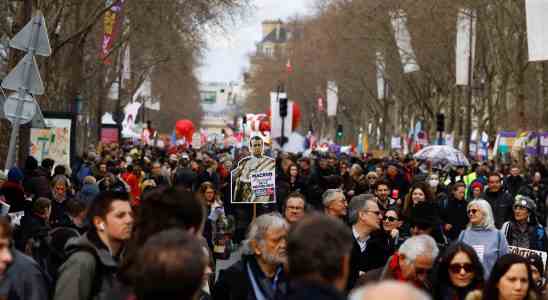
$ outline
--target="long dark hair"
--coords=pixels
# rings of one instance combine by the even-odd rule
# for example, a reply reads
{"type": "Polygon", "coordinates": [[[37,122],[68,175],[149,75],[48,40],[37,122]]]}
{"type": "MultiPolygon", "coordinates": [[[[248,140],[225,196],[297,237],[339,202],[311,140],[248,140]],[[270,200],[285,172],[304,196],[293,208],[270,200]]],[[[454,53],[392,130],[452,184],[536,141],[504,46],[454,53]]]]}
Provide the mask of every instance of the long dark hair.
{"type": "Polygon", "coordinates": [[[479,289],[483,287],[484,283],[484,269],[474,249],[470,246],[462,242],[454,242],[437,259],[433,269],[431,281],[433,290],[432,294],[434,299],[444,299],[444,293],[449,289],[457,290],[456,289],[451,282],[449,276],[449,266],[454,257],[459,253],[465,253],[471,261],[473,267],[474,277],[469,286],[463,289],[465,293],[466,293],[474,289],[479,289]]]}
{"type": "Polygon", "coordinates": [[[508,271],[513,265],[518,264],[524,264],[526,267],[528,275],[528,282],[529,282],[527,295],[531,295],[534,291],[535,287],[533,282],[531,270],[530,266],[526,259],[522,257],[515,254],[507,254],[498,259],[493,268],[490,277],[487,282],[484,289],[483,294],[483,299],[488,300],[499,299],[499,295],[498,284],[500,280],[508,271]]]}
{"type": "Polygon", "coordinates": [[[131,283],[135,270],[135,264],[138,251],[145,243],[148,238],[155,234],[164,230],[175,228],[187,231],[191,231],[195,234],[199,233],[203,225],[206,214],[205,208],[202,202],[191,192],[175,187],[162,187],[154,190],[147,194],[137,211],[133,235],[128,245],[126,254],[120,268],[120,279],[125,283],[131,283]]]}

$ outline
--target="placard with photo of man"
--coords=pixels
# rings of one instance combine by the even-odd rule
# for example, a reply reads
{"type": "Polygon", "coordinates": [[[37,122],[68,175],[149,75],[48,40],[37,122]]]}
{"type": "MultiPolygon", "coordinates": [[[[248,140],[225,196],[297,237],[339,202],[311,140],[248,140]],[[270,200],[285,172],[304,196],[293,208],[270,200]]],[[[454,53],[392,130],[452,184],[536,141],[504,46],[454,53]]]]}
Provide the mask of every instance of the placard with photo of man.
{"type": "Polygon", "coordinates": [[[231,173],[231,203],[275,203],[275,159],[264,155],[264,142],[261,136],[254,136],[250,138],[249,144],[252,155],[243,158],[239,161],[238,165],[231,173]]]}

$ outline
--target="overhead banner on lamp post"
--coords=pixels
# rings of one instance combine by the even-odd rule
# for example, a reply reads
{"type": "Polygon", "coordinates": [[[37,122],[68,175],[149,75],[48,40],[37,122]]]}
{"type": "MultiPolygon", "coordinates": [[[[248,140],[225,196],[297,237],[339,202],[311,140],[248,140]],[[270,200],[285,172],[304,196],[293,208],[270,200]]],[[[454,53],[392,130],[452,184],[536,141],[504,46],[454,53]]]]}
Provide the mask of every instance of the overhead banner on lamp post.
{"type": "Polygon", "coordinates": [[[336,82],[334,81],[328,81],[327,84],[327,115],[330,116],[336,116],[337,111],[338,99],[338,87],[336,82]]]}
{"type": "Polygon", "coordinates": [[[404,10],[398,10],[390,13],[392,27],[393,27],[396,42],[400,56],[403,67],[404,74],[410,73],[421,70],[420,69],[417,63],[415,54],[411,44],[411,37],[407,27],[407,15],[404,10]]]}
{"type": "Polygon", "coordinates": [[[541,61],[548,60],[548,36],[546,33],[546,28],[548,28],[548,1],[544,0],[526,0],[526,15],[529,61],[541,61]]]}
{"type": "Polygon", "coordinates": [[[473,70],[475,56],[476,34],[476,14],[474,10],[468,9],[460,9],[457,20],[457,29],[456,52],[456,84],[465,86],[469,84],[469,74],[472,74],[473,70]]]}

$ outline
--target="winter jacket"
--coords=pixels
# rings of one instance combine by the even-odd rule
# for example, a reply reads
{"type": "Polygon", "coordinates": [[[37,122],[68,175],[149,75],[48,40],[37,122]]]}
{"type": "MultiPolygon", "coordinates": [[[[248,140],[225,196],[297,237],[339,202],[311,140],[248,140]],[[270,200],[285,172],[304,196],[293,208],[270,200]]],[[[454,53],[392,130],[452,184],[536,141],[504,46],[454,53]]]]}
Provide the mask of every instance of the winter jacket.
{"type": "MultiPolygon", "coordinates": [[[[243,255],[242,259],[227,269],[220,271],[218,279],[213,290],[212,297],[213,300],[253,300],[257,299],[255,291],[254,284],[251,280],[249,274],[249,269],[253,275],[257,288],[266,295],[264,283],[267,282],[264,274],[259,268],[254,256],[249,256],[243,255]]],[[[287,281],[283,269],[280,270],[277,281],[278,282],[275,296],[280,297],[278,296],[284,295],[287,288],[287,281]]],[[[274,299],[274,297],[268,297],[264,296],[268,299],[274,299]]],[[[267,284],[271,284],[269,280],[267,284]]]]}
{"type": "Polygon", "coordinates": [[[21,218],[21,225],[15,233],[15,238],[14,236],[15,243],[15,247],[24,253],[26,244],[29,239],[33,238],[37,240],[46,236],[51,228],[44,219],[34,214],[27,214],[21,218]]]}
{"type": "Polygon", "coordinates": [[[49,299],[50,284],[50,280],[45,273],[41,270],[39,266],[32,258],[13,248],[12,250],[13,261],[7,270],[4,278],[0,282],[0,297],[3,296],[10,300],[40,300],[49,299]]]}
{"type": "MultiPolygon", "coordinates": [[[[529,245],[528,249],[547,252],[548,242],[547,237],[545,231],[543,227],[537,224],[528,224],[526,233],[528,236],[529,245]]],[[[506,238],[510,246],[518,246],[512,238],[512,227],[516,225],[514,221],[510,221],[504,223],[501,229],[501,233],[502,232],[506,238]]]]}
{"type": "Polygon", "coordinates": [[[48,174],[46,174],[42,169],[38,168],[34,170],[26,172],[23,184],[24,189],[29,196],[30,194],[33,198],[44,197],[48,198],[51,197],[51,193],[48,174]]]}
{"type": "Polygon", "coordinates": [[[350,260],[350,272],[347,287],[348,291],[353,288],[357,279],[359,278],[360,272],[365,272],[384,266],[390,254],[390,243],[386,234],[380,230],[379,231],[372,233],[369,238],[366,245],[366,249],[362,252],[354,235],[353,238],[353,243],[350,260]]]}
{"type": "Polygon", "coordinates": [[[30,211],[31,202],[26,200],[24,191],[23,186],[19,183],[10,181],[6,181],[2,186],[0,190],[0,194],[4,196],[6,201],[10,206],[9,212],[11,213],[15,212],[26,211],[30,211]]]}
{"type": "Polygon", "coordinates": [[[95,198],[100,192],[99,188],[97,184],[84,184],[81,189],[77,196],[77,199],[88,207],[92,204],[95,198]]]}
{"type": "Polygon", "coordinates": [[[546,211],[546,202],[548,194],[548,188],[545,184],[541,183],[535,186],[531,183],[521,187],[518,192],[518,194],[529,197],[535,201],[536,207],[535,213],[538,221],[544,226],[546,225],[546,220],[547,216],[546,211]]]}
{"type": "Polygon", "coordinates": [[[488,190],[484,193],[483,198],[488,201],[492,209],[496,228],[500,229],[503,223],[510,220],[513,214],[512,208],[514,201],[512,197],[509,193],[502,191],[495,192],[491,192],[488,190]]]}
{"type": "Polygon", "coordinates": [[[113,257],[109,250],[100,239],[95,231],[89,231],[80,237],[70,240],[65,247],[68,257],[67,261],[59,268],[59,276],[55,290],[55,300],[71,299],[76,300],[106,299],[104,297],[112,287],[115,281],[115,275],[118,269],[118,258],[113,257]]]}
{"type": "Polygon", "coordinates": [[[467,205],[468,203],[464,200],[457,200],[453,197],[450,197],[447,202],[447,205],[442,205],[441,210],[441,217],[445,224],[452,224],[452,229],[446,232],[446,236],[451,240],[457,239],[461,231],[465,229],[469,221],[467,213],[467,205]]]}

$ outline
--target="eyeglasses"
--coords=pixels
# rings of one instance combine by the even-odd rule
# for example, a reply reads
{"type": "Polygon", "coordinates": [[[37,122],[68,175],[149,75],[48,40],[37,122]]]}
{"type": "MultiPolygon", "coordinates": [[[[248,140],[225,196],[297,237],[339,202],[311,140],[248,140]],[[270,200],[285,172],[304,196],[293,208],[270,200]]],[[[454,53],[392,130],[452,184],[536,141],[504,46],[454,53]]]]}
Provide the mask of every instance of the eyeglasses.
{"type": "Polygon", "coordinates": [[[478,209],[469,209],[468,212],[469,216],[470,214],[475,215],[478,211],[478,209]]]}
{"type": "Polygon", "coordinates": [[[456,263],[454,264],[449,265],[449,271],[454,274],[457,274],[461,272],[462,269],[463,271],[464,269],[465,273],[469,273],[473,272],[473,266],[471,263],[467,263],[461,264],[456,263]]]}
{"type": "Polygon", "coordinates": [[[400,219],[390,216],[385,216],[383,219],[383,221],[394,222],[399,220],[400,219]]]}
{"type": "Polygon", "coordinates": [[[375,180],[378,178],[376,177],[367,177],[368,180],[375,180]]]}
{"type": "Polygon", "coordinates": [[[516,205],[512,208],[514,208],[514,210],[521,210],[519,209],[523,210],[527,210],[527,207],[522,205],[516,205]]]}

